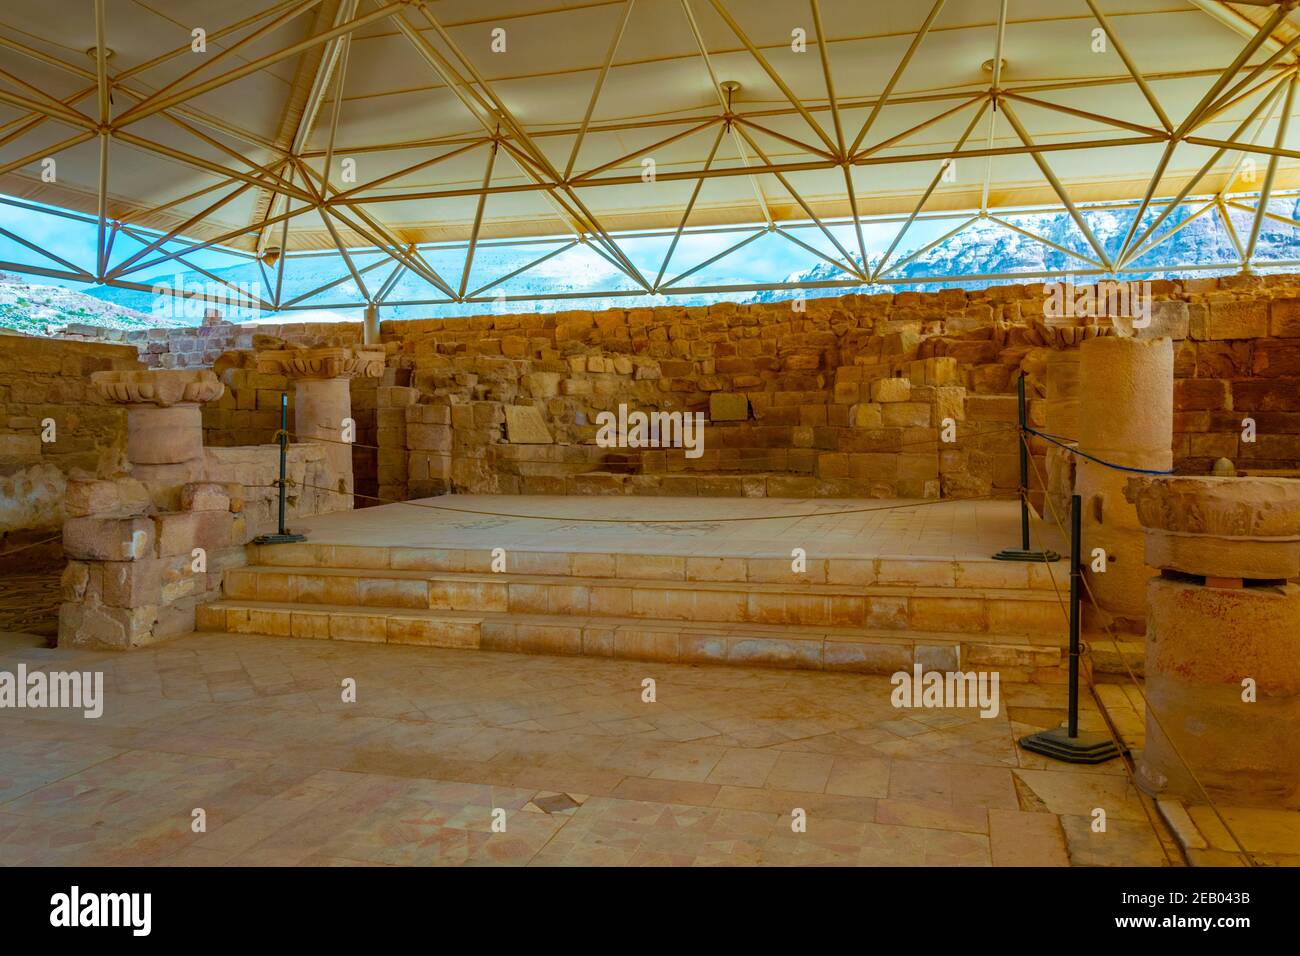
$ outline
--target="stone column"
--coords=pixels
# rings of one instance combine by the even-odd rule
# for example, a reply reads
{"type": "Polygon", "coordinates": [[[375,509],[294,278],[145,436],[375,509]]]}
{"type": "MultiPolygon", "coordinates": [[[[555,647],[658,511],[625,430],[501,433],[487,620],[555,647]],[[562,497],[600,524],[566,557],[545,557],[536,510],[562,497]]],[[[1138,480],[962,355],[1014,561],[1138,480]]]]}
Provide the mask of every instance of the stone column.
{"type": "MultiPolygon", "coordinates": [[[[1079,354],[1077,349],[1053,349],[1049,355],[1046,367],[1046,382],[1047,388],[1045,432],[1065,438],[1076,439],[1079,433],[1079,354]]],[[[1069,502],[1074,488],[1075,458],[1067,450],[1055,445],[1049,445],[1046,454],[1046,493],[1051,512],[1063,519],[1069,512],[1069,502]]]]}
{"type": "Polygon", "coordinates": [[[1132,479],[1127,492],[1146,531],[1146,561],[1163,573],[1147,582],[1148,622],[1146,655],[1147,741],[1139,768],[1139,781],[1148,792],[1173,794],[1201,804],[1205,801],[1196,780],[1229,805],[1300,809],[1300,584],[1300,481],[1273,478],[1170,477],[1132,479]]]}
{"type": "MultiPolygon", "coordinates": [[[[1164,470],[1172,468],[1173,374],[1173,348],[1168,338],[1096,337],[1080,345],[1079,450],[1108,462],[1141,469],[1164,470]]],[[[1145,564],[1143,535],[1133,507],[1124,499],[1124,487],[1132,475],[1079,457],[1077,463],[1076,488],[1083,500],[1082,532],[1087,581],[1098,606],[1116,628],[1139,633],[1144,629],[1146,580],[1154,572],[1145,564]],[[1103,547],[1107,556],[1105,572],[1091,571],[1091,551],[1103,547]]]]}
{"type": "Polygon", "coordinates": [[[345,436],[344,423],[351,418],[350,380],[354,377],[381,377],[385,360],[383,349],[358,349],[334,347],[306,349],[286,348],[260,351],[255,354],[258,372],[287,376],[294,384],[294,415],[292,428],[298,440],[320,439],[326,450],[333,490],[348,496],[341,504],[344,508],[353,506],[350,496],[354,488],[352,449],[345,436]]]}
{"type": "Polygon", "coordinates": [[[200,404],[220,398],[225,388],[210,370],[145,370],[141,371],[105,371],[93,373],[91,379],[96,390],[106,401],[127,406],[128,452],[131,475],[147,487],[155,504],[165,510],[176,510],[180,485],[200,479],[203,471],[203,440],[200,404]]]}
{"type": "MultiPolygon", "coordinates": [[[[1113,328],[1103,326],[1066,324],[1059,322],[1035,322],[1034,328],[1041,343],[1050,348],[1045,365],[1045,418],[1043,428],[1047,433],[1069,440],[1067,444],[1072,448],[1077,446],[1080,433],[1080,345],[1089,339],[1113,334],[1113,328]]],[[[1045,459],[1046,467],[1046,518],[1051,524],[1053,513],[1067,528],[1071,497],[1075,492],[1077,457],[1066,449],[1047,442],[1045,459]]]]}
{"type": "Polygon", "coordinates": [[[161,371],[106,371],[93,373],[91,383],[105,400],[127,406],[129,472],[108,479],[70,478],[64,501],[63,549],[69,561],[63,577],[64,601],[60,608],[59,646],[129,649],[194,629],[195,606],[220,587],[220,569],[231,559],[243,561],[242,541],[226,490],[202,481],[206,467],[199,404],[220,397],[224,387],[210,370],[165,370],[161,371]],[[201,548],[212,565],[194,566],[195,548],[201,548]]]}

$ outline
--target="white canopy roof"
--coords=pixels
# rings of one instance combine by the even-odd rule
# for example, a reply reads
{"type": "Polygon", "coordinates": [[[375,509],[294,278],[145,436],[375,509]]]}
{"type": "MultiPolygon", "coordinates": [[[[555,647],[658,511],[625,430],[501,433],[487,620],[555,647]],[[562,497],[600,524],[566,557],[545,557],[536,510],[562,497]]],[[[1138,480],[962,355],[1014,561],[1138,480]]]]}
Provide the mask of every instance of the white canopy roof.
{"type": "Polygon", "coordinates": [[[1273,187],[1300,185],[1300,155],[1277,137],[1282,114],[1300,108],[1290,93],[1300,35],[1286,5],[1188,0],[432,0],[68,0],[7,0],[0,10],[0,192],[240,249],[315,249],[582,233],[617,258],[616,231],[870,215],[1071,204],[1219,191],[1248,156],[1246,191],[1259,190],[1271,158],[1279,156],[1273,187]],[[41,175],[47,155],[58,161],[55,181],[41,175]]]}

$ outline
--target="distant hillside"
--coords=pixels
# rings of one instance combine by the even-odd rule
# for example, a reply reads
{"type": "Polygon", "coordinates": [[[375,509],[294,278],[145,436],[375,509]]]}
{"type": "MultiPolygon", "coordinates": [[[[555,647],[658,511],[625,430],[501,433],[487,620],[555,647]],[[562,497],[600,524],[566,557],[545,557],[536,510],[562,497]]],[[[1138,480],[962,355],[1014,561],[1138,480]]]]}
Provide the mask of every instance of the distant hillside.
{"type": "Polygon", "coordinates": [[[71,323],[82,323],[114,329],[141,329],[169,325],[184,325],[182,321],[161,321],[151,314],[122,306],[93,294],[95,288],[89,286],[83,291],[52,285],[41,284],[32,277],[0,272],[0,327],[31,335],[55,335],[71,323]]]}

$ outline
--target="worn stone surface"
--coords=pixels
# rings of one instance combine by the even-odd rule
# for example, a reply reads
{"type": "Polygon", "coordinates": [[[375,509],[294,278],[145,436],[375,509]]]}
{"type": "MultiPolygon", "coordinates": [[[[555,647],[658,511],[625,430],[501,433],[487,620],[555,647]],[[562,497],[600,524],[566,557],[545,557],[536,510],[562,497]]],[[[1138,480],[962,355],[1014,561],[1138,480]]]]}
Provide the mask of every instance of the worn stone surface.
{"type": "Polygon", "coordinates": [[[507,405],[504,409],[507,442],[514,444],[550,444],[553,440],[539,409],[535,406],[507,405]]]}

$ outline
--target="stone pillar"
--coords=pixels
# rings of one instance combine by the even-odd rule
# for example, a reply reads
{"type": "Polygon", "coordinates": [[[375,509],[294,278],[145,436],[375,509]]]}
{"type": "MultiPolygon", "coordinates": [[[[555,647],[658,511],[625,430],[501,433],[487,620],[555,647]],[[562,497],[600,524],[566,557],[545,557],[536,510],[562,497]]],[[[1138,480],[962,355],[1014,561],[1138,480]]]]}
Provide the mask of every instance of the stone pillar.
{"type": "Polygon", "coordinates": [[[129,472],[109,479],[69,478],[64,501],[63,549],[69,560],[63,577],[64,601],[60,608],[59,645],[128,650],[194,629],[196,604],[214,597],[220,585],[220,569],[243,560],[242,522],[225,487],[202,482],[205,464],[199,404],[220,397],[224,388],[210,370],[166,370],[162,371],[105,371],[92,374],[91,381],[102,398],[127,407],[129,472]]]}
{"type": "MultiPolygon", "coordinates": [[[[1080,344],[1094,338],[1113,335],[1113,328],[1094,324],[1076,324],[1056,320],[1034,322],[1030,341],[1049,347],[1044,370],[1045,400],[1044,431],[1067,440],[1071,448],[1077,447],[1080,431],[1080,344]]],[[[1053,513],[1063,526],[1068,526],[1069,502],[1075,491],[1077,457],[1066,449],[1052,443],[1045,443],[1046,497],[1046,517],[1051,523],[1053,513]]]]}
{"type": "Polygon", "coordinates": [[[93,373],[91,379],[96,390],[106,401],[127,406],[127,451],[131,476],[144,484],[158,507],[168,510],[177,509],[180,485],[200,479],[203,468],[203,437],[200,404],[220,398],[225,388],[212,372],[207,370],[158,370],[154,371],[105,371],[93,373]]]}
{"type": "MultiPolygon", "coordinates": [[[[1166,470],[1172,468],[1173,374],[1173,342],[1167,338],[1096,337],[1080,345],[1079,450],[1106,461],[1135,468],[1166,470]]],[[[1153,572],[1144,561],[1144,539],[1133,507],[1124,498],[1124,488],[1131,474],[1078,458],[1075,487],[1083,500],[1083,547],[1087,580],[1099,609],[1117,629],[1141,633],[1146,611],[1146,580],[1153,572]],[[1105,572],[1091,571],[1091,551],[1103,547],[1107,556],[1105,572]]]]}
{"type": "Polygon", "coordinates": [[[341,507],[351,507],[351,494],[354,488],[352,450],[345,432],[345,422],[351,421],[350,380],[354,377],[380,377],[383,373],[385,358],[382,349],[358,349],[336,347],[307,349],[285,348],[260,351],[255,354],[258,372],[287,376],[294,382],[294,417],[292,428],[297,440],[320,439],[326,450],[333,490],[347,496],[341,507]]]}
{"type": "MultiPolygon", "coordinates": [[[[1045,431],[1050,434],[1075,441],[1079,433],[1079,353],[1077,349],[1053,349],[1048,356],[1046,367],[1045,431]]],[[[1068,450],[1049,444],[1046,453],[1046,493],[1049,509],[1065,523],[1065,518],[1069,513],[1069,502],[1074,489],[1075,470],[1075,458],[1068,450]]]]}
{"type": "Polygon", "coordinates": [[[1300,481],[1272,478],[1169,477],[1132,479],[1127,492],[1145,529],[1146,563],[1163,570],[1147,584],[1146,696],[1149,702],[1145,747],[1139,767],[1139,781],[1150,793],[1175,795],[1200,804],[1205,799],[1195,781],[1202,783],[1213,798],[1229,805],[1300,809],[1300,584],[1300,481]]]}

